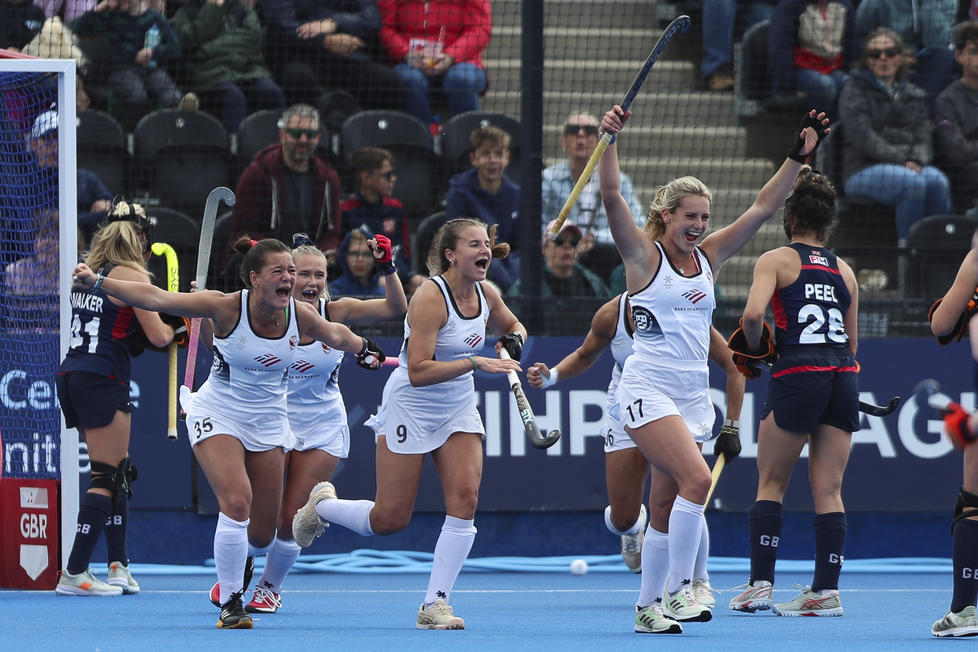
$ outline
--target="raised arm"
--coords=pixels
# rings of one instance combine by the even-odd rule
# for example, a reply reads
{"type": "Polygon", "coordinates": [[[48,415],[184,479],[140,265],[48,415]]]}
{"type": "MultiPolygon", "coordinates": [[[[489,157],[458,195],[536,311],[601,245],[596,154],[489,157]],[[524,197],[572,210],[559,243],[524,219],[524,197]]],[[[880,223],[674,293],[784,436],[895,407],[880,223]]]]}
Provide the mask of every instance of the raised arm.
{"type": "MultiPolygon", "coordinates": [[[[626,266],[626,273],[630,264],[647,264],[651,242],[644,232],[636,226],[633,215],[628,203],[622,194],[616,143],[611,143],[606,149],[599,164],[600,192],[607,216],[612,236],[626,266]]],[[[602,117],[601,127],[604,132],[618,135],[631,113],[622,111],[620,106],[616,105],[602,117]]]]}
{"type": "Polygon", "coordinates": [[[162,312],[185,317],[215,317],[219,300],[224,298],[225,294],[215,291],[206,291],[190,293],[168,292],[149,283],[112,278],[93,271],[83,262],[75,267],[72,278],[74,287],[89,289],[102,289],[108,294],[135,308],[157,312],[162,312]]]}
{"type": "Polygon", "coordinates": [[[361,300],[349,298],[340,298],[330,303],[330,316],[333,320],[345,323],[362,324],[375,324],[402,316],[407,310],[408,305],[403,286],[393,264],[391,242],[386,236],[378,235],[368,241],[368,245],[384,275],[383,284],[386,296],[382,299],[361,300]]]}
{"type": "Polygon", "coordinates": [[[556,383],[560,379],[566,380],[582,373],[591,367],[600,357],[614,336],[618,312],[618,302],[623,299],[617,296],[601,307],[592,318],[591,327],[581,345],[565,357],[551,369],[543,362],[537,362],[527,369],[526,377],[530,385],[539,389],[548,387],[556,383]]]}
{"type": "Polygon", "coordinates": [[[813,109],[803,117],[795,142],[781,166],[759,192],[753,203],[737,220],[707,236],[701,245],[714,265],[714,271],[746,245],[762,225],[782,207],[791,190],[805,159],[813,153],[823,138],[830,133],[829,120],[824,113],[818,113],[813,109]]]}

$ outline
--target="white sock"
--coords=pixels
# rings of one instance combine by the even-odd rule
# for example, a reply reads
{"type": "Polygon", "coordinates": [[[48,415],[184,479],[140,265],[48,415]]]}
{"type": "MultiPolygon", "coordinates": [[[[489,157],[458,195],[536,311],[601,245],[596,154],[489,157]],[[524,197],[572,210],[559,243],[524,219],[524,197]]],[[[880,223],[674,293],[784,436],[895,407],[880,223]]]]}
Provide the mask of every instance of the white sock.
{"type": "Polygon", "coordinates": [[[270,551],[274,545],[275,542],[274,539],[265,546],[256,546],[249,541],[249,545],[248,556],[253,557],[264,555],[270,551]]]}
{"type": "Polygon", "coordinates": [[[445,515],[445,520],[435,547],[431,573],[425,599],[425,606],[431,605],[435,600],[440,598],[448,602],[453,587],[459,573],[472,547],[477,530],[474,526],[474,520],[461,519],[445,515]]]}
{"type": "Polygon", "coordinates": [[[618,530],[613,524],[611,517],[611,505],[606,506],[604,514],[606,527],[613,533],[621,536],[628,535],[633,535],[642,531],[646,524],[646,519],[647,513],[644,503],[640,510],[639,516],[633,525],[625,531],[618,530]]]}
{"type": "Polygon", "coordinates": [[[299,556],[301,547],[293,541],[287,541],[276,537],[267,553],[263,572],[256,586],[262,586],[276,593],[281,593],[281,587],[285,578],[299,556]]]}
{"type": "Polygon", "coordinates": [[[248,550],[247,528],[250,520],[239,522],[232,519],[223,513],[219,513],[217,525],[214,537],[214,552],[215,566],[220,589],[220,601],[222,605],[228,601],[233,593],[241,591],[244,571],[248,550]]]}
{"type": "Polygon", "coordinates": [[[704,506],[695,504],[678,495],[674,501],[669,520],[669,570],[667,588],[670,594],[675,593],[685,584],[691,583],[694,561],[699,545],[703,520],[702,514],[704,506]]]}
{"type": "Polygon", "coordinates": [[[642,560],[641,587],[637,605],[643,608],[662,598],[669,569],[669,539],[668,534],[655,530],[651,525],[646,529],[641,556],[642,560]]]}
{"type": "Polygon", "coordinates": [[[374,534],[370,525],[370,513],[375,503],[369,500],[357,500],[331,499],[321,501],[315,506],[316,512],[322,519],[345,527],[363,536],[370,536],[374,534]]]}
{"type": "Polygon", "coordinates": [[[693,580],[709,580],[709,575],[707,569],[707,565],[710,547],[710,536],[704,513],[699,544],[694,564],[693,575],[693,580]]]}

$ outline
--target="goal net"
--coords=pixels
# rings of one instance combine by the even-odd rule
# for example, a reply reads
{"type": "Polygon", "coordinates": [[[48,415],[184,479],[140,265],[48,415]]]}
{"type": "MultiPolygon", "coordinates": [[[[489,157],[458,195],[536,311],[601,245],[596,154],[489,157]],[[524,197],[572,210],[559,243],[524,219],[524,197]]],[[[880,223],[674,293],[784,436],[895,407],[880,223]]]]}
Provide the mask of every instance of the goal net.
{"type": "Polygon", "coordinates": [[[75,62],[66,60],[10,59],[0,50],[0,265],[0,429],[3,477],[61,480],[62,525],[62,542],[71,543],[78,504],[78,432],[64,428],[56,392],[55,376],[68,343],[70,320],[69,296],[71,271],[77,260],[75,130],[75,62]]]}

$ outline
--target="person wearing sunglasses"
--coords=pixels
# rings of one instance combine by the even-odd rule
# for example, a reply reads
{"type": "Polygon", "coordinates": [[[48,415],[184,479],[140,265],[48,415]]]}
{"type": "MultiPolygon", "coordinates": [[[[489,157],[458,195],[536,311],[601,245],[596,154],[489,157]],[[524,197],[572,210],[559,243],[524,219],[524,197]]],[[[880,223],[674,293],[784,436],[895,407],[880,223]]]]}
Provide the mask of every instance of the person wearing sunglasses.
{"type": "Polygon", "coordinates": [[[881,27],[890,28],[899,35],[907,51],[907,58],[913,63],[907,74],[910,81],[924,92],[928,109],[932,110],[937,96],[954,78],[954,60],[951,48],[951,33],[960,2],[956,0],[861,0],[856,4],[855,27],[857,39],[864,44],[869,41],[869,34],[881,27]]]}
{"type": "Polygon", "coordinates": [[[315,154],[322,137],[319,115],[315,108],[306,104],[295,104],[285,110],[279,122],[279,142],[260,150],[243,172],[236,186],[232,234],[226,245],[224,290],[238,289],[240,257],[233,254],[232,246],[238,235],[247,234],[253,239],[273,238],[288,242],[295,232],[307,233],[320,249],[327,253],[335,250],[341,239],[339,202],[341,198],[340,178],[330,163],[315,154]]]}
{"type": "Polygon", "coordinates": [[[518,213],[520,188],[504,175],[510,160],[510,135],[505,131],[492,125],[472,130],[469,140],[472,146],[469,157],[472,167],[451,177],[445,201],[445,220],[466,217],[478,218],[490,226],[497,225],[497,237],[502,241],[511,243],[510,255],[505,259],[495,261],[489,270],[488,277],[505,293],[519,277],[519,263],[518,244],[520,240],[518,213]]]}
{"type": "MultiPolygon", "coordinates": [[[[567,157],[565,161],[547,167],[542,174],[542,202],[543,224],[555,218],[574,187],[596,147],[600,137],[597,119],[593,115],[583,112],[576,112],[568,115],[561,132],[560,144],[567,157]]],[[[582,254],[587,253],[595,244],[614,245],[605,210],[600,200],[599,192],[600,172],[595,169],[590,180],[585,186],[568,216],[578,227],[583,235],[582,254]]],[[[621,173],[622,192],[638,227],[644,214],[641,204],[635,195],[632,181],[627,174],[621,173]]]]}
{"type": "MultiPolygon", "coordinates": [[[[555,235],[550,232],[556,221],[551,219],[544,230],[542,238],[542,249],[544,264],[541,292],[541,297],[608,297],[611,293],[605,282],[595,273],[578,262],[581,242],[583,237],[581,229],[572,221],[568,219],[564,223],[559,233],[555,235]]],[[[511,287],[508,296],[519,296],[521,283],[518,279],[511,287]]]]}
{"type": "Polygon", "coordinates": [[[951,208],[949,180],[945,174],[933,165],[932,124],[922,90],[905,80],[906,63],[902,38],[890,28],[879,28],[870,34],[864,47],[860,70],[855,70],[842,91],[839,102],[840,121],[844,124],[843,185],[846,194],[865,196],[880,204],[894,206],[898,245],[903,246],[914,223],[929,215],[949,213],[951,208]]]}
{"type": "Polygon", "coordinates": [[[421,275],[413,273],[410,233],[404,207],[400,200],[392,196],[398,179],[393,154],[387,149],[376,147],[362,147],[349,153],[346,168],[355,187],[354,193],[340,203],[342,232],[348,233],[357,228],[363,228],[375,234],[382,234],[390,240],[393,250],[394,262],[406,291],[411,294],[424,279],[421,275]]]}

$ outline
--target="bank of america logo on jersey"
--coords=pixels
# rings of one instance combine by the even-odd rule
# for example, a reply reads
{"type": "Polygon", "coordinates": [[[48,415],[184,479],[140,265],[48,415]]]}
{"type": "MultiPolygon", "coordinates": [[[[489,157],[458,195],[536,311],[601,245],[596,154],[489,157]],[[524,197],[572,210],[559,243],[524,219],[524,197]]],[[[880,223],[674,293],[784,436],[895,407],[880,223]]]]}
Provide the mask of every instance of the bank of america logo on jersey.
{"type": "Polygon", "coordinates": [[[253,358],[254,360],[263,366],[268,367],[274,366],[282,361],[281,358],[273,354],[268,353],[257,356],[253,358]]]}
{"type": "Polygon", "coordinates": [[[474,333],[466,337],[464,341],[467,345],[473,348],[477,347],[481,344],[483,340],[483,336],[474,333]]]}
{"type": "Polygon", "coordinates": [[[312,363],[305,360],[297,360],[290,365],[290,368],[300,373],[305,373],[315,368],[315,364],[312,363]]]}
{"type": "Polygon", "coordinates": [[[692,303],[695,304],[704,298],[708,296],[706,293],[700,290],[691,289],[683,293],[682,296],[692,303]]]}

